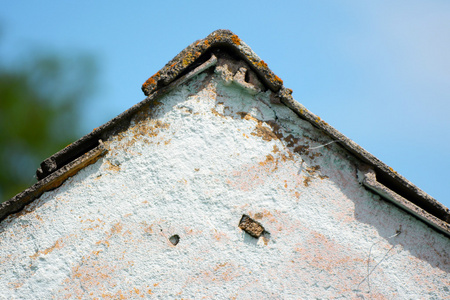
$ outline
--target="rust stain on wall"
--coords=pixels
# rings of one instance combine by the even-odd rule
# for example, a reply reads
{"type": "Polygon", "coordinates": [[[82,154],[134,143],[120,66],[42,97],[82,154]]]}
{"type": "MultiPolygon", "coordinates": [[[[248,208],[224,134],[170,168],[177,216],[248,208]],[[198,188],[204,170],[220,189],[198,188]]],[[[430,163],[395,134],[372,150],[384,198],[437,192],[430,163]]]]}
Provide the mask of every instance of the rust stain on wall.
{"type": "Polygon", "coordinates": [[[41,251],[37,251],[34,255],[30,256],[31,259],[35,259],[42,255],[46,255],[57,249],[59,249],[63,247],[64,245],[63,240],[64,239],[60,238],[50,247],[41,251]]]}

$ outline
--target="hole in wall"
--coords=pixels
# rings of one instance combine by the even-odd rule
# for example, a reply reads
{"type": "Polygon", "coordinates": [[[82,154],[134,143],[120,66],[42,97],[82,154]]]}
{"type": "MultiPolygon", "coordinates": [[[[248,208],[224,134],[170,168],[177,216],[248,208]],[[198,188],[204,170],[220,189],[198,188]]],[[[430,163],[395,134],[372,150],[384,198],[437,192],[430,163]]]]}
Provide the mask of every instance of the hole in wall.
{"type": "Polygon", "coordinates": [[[248,70],[245,71],[244,81],[248,83],[250,83],[250,75],[248,70]]]}
{"type": "Polygon", "coordinates": [[[169,239],[170,242],[175,246],[179,243],[180,239],[180,236],[176,234],[174,235],[172,235],[169,239]]]}

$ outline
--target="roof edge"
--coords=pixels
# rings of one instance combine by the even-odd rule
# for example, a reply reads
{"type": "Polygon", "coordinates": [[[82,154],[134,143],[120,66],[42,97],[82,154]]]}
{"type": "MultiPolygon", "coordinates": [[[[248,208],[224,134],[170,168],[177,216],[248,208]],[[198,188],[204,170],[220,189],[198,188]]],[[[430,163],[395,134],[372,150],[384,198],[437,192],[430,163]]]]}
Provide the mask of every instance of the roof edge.
{"type": "Polygon", "coordinates": [[[292,90],[283,87],[278,93],[279,97],[283,103],[294,111],[301,118],[306,120],[314,126],[320,129],[330,136],[332,139],[340,144],[347,150],[365,163],[374,169],[378,182],[382,184],[394,192],[402,196],[415,205],[426,211],[430,214],[447,223],[450,224],[450,210],[442,204],[419,188],[397,172],[392,168],[388,166],[376,157],[317,116],[311,112],[301,104],[293,99],[292,95],[292,90]]]}
{"type": "Polygon", "coordinates": [[[38,182],[24,191],[18,194],[9,200],[0,204],[0,221],[1,221],[11,214],[19,212],[28,204],[29,204],[45,192],[52,190],[62,185],[66,179],[74,175],[79,171],[87,166],[96,162],[100,158],[108,152],[100,139],[98,142],[98,146],[85,153],[79,157],[38,182]]]}
{"type": "Polygon", "coordinates": [[[268,68],[267,64],[256,55],[249,46],[242,41],[236,34],[229,30],[220,29],[213,32],[205,38],[194,42],[179,53],[175,58],[170,61],[159,71],[152,76],[142,85],[142,89],[145,95],[148,96],[159,88],[167,85],[182,75],[185,69],[187,68],[203,55],[213,48],[231,48],[253,67],[255,71],[265,82],[272,91],[277,92],[283,85],[283,81],[268,68]]]}
{"type": "Polygon", "coordinates": [[[377,180],[375,171],[373,169],[366,166],[362,166],[358,171],[358,179],[362,185],[376,193],[386,199],[390,201],[397,206],[408,212],[434,228],[448,236],[450,236],[450,224],[440,219],[414,204],[400,195],[393,191],[388,187],[381,183],[377,180]]]}

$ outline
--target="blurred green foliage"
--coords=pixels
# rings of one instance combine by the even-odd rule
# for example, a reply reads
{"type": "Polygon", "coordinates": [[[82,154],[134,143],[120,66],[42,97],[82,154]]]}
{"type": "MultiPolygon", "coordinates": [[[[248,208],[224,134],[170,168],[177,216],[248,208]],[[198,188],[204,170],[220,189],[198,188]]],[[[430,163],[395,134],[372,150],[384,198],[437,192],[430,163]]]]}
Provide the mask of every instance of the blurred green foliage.
{"type": "Polygon", "coordinates": [[[37,54],[33,53],[15,63],[0,61],[0,203],[7,200],[36,182],[34,174],[41,161],[50,156],[78,138],[80,130],[79,121],[80,111],[85,100],[93,91],[96,72],[96,65],[92,57],[77,55],[65,55],[37,54]]]}

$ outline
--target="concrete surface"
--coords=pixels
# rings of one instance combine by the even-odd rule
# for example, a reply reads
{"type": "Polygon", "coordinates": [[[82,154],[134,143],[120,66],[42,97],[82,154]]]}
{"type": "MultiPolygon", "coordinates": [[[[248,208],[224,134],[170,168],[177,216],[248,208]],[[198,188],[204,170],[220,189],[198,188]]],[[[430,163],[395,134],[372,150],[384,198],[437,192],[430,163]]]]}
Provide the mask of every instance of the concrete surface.
{"type": "Polygon", "coordinates": [[[242,73],[230,80],[222,64],[204,71],[142,109],[134,118],[130,127],[103,142],[107,153],[95,163],[86,167],[57,189],[45,193],[19,213],[8,217],[0,223],[0,298],[9,299],[91,299],[95,298],[130,299],[142,298],[209,299],[245,299],[264,298],[287,299],[341,298],[392,299],[450,299],[450,239],[360,185],[357,176],[360,162],[328,137],[275,99],[272,90],[261,91],[242,83],[242,73]],[[257,238],[245,233],[238,225],[244,213],[266,230],[257,238]]]}

